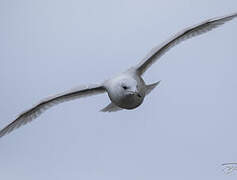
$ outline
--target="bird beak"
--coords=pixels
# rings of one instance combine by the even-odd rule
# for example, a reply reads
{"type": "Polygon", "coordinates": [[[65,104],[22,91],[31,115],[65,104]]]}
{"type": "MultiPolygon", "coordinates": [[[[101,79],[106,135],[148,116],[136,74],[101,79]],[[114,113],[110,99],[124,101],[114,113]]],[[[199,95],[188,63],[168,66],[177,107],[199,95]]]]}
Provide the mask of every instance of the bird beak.
{"type": "Polygon", "coordinates": [[[132,95],[136,95],[140,98],[143,96],[136,90],[134,91],[129,91],[132,95]]]}

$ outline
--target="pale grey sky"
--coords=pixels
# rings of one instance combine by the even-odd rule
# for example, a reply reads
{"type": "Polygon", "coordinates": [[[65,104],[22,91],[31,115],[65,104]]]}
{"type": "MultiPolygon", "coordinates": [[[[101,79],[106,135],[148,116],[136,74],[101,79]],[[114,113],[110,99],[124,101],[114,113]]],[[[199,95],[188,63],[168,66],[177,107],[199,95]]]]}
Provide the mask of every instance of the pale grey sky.
{"type": "MultiPolygon", "coordinates": [[[[67,179],[74,180],[168,180],[172,179],[181,180],[187,179],[198,180],[202,179],[233,180],[237,178],[237,171],[228,176],[222,173],[221,163],[237,162],[236,128],[237,80],[237,50],[237,19],[203,36],[186,41],[170,51],[145,74],[145,80],[150,83],[162,80],[160,86],[154,90],[137,110],[112,113],[102,113],[98,111],[110,102],[106,94],[66,103],[54,107],[29,124],[0,139],[0,179],[9,180],[63,180],[67,179]]],[[[1,113],[0,128],[4,127],[23,111],[29,108],[43,98],[82,84],[101,82],[106,78],[139,62],[150,49],[184,28],[209,18],[225,15],[237,11],[237,0],[218,1],[214,0],[201,0],[197,1],[185,0],[173,1],[141,0],[122,0],[118,1],[104,0],[97,1],[57,0],[40,0],[35,1],[25,0],[1,0],[0,5],[0,78],[1,84],[0,103],[1,113]]]]}

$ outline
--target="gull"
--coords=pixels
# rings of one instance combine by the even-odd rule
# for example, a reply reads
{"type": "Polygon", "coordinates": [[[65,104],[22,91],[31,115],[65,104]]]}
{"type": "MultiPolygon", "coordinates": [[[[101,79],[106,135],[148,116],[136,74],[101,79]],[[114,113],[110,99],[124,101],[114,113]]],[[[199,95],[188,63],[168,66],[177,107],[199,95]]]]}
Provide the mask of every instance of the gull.
{"type": "Polygon", "coordinates": [[[161,81],[151,84],[147,85],[144,81],[142,77],[146,70],[171,48],[183,41],[210,31],[222,25],[226,22],[231,20],[236,17],[237,17],[237,13],[233,13],[233,14],[216,18],[210,19],[193,26],[187,28],[181,31],[173,36],[169,39],[158,46],[152,49],[149,53],[140,63],[113,77],[106,80],[102,84],[97,84],[81,87],[68,91],[46,99],[41,102],[30,109],[20,114],[15,120],[5,127],[0,131],[0,137],[29,122],[36,118],[49,108],[60,103],[76,99],[99,94],[103,93],[107,93],[111,101],[112,102],[100,111],[105,112],[113,112],[125,109],[129,110],[134,109],[141,105],[144,99],[161,81]]]}

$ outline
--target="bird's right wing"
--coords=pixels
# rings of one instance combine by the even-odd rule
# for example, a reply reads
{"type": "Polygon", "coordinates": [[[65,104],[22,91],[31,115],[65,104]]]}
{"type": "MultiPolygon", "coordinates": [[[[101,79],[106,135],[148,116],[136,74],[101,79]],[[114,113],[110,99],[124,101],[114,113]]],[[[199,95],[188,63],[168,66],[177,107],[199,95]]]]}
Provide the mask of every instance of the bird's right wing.
{"type": "Polygon", "coordinates": [[[138,74],[142,75],[153,63],[169,50],[176,45],[183,41],[191,38],[205,33],[211,31],[211,30],[216,28],[228,21],[232,20],[233,18],[237,17],[237,13],[235,13],[230,15],[217,18],[210,19],[203,22],[199,24],[189,27],[178,33],[163,43],[159,46],[152,49],[150,53],[136,66],[136,71],[137,69],[138,74]]]}
{"type": "Polygon", "coordinates": [[[104,87],[99,85],[91,85],[89,86],[81,87],[72,90],[46,99],[42,101],[38,104],[32,108],[24,112],[18,116],[15,120],[0,131],[0,137],[1,137],[19,127],[31,121],[36,118],[49,108],[60,103],[76,99],[93,95],[103,93],[106,91],[104,87]]]}

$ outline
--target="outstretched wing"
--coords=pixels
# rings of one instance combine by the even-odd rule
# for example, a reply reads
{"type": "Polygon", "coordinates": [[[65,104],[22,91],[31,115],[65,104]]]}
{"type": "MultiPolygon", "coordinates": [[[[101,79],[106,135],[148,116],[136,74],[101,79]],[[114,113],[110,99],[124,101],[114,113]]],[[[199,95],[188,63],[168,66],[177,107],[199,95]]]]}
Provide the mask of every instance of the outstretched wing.
{"type": "Polygon", "coordinates": [[[82,87],[51,97],[46,99],[42,101],[38,104],[32,108],[24,112],[18,116],[15,120],[0,131],[0,137],[1,137],[19,127],[31,121],[36,118],[49,108],[60,103],[76,99],[102,93],[105,92],[105,88],[103,86],[97,85],[92,85],[88,86],[82,87]]]}
{"type": "Polygon", "coordinates": [[[222,17],[210,19],[203,22],[199,24],[185,29],[174,36],[157,47],[153,48],[149,54],[135,67],[140,75],[144,73],[151,65],[165,53],[171,48],[183,41],[199,35],[203,34],[212,30],[213,29],[218,27],[226,22],[231,20],[236,17],[237,17],[237,13],[235,13],[230,15],[222,17]]]}

